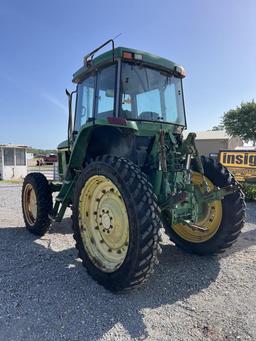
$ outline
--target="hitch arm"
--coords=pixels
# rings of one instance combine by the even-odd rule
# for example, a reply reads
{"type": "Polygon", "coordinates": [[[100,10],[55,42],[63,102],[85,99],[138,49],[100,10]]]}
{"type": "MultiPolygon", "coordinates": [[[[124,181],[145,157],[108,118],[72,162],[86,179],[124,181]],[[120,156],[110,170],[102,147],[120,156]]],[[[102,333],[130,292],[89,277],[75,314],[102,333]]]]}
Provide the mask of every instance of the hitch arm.
{"type": "Polygon", "coordinates": [[[234,184],[236,185],[230,185],[222,188],[216,187],[211,191],[201,195],[201,200],[208,203],[213,201],[216,200],[221,200],[226,196],[231,194],[235,192],[241,188],[239,184],[234,184]]]}

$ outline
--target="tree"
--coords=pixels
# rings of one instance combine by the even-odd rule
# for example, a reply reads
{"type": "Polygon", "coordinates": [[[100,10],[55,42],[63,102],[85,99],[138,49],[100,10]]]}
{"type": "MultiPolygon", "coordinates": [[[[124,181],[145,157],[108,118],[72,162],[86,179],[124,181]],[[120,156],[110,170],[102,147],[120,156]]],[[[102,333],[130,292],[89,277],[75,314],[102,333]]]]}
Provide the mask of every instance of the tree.
{"type": "Polygon", "coordinates": [[[225,113],[223,117],[223,122],[225,129],[229,135],[234,136],[238,136],[246,142],[252,139],[254,147],[256,144],[256,104],[253,99],[251,102],[243,103],[235,109],[232,109],[225,113]]]}
{"type": "Polygon", "coordinates": [[[212,131],[215,131],[224,130],[224,125],[221,123],[216,126],[213,126],[212,129],[212,131]]]}

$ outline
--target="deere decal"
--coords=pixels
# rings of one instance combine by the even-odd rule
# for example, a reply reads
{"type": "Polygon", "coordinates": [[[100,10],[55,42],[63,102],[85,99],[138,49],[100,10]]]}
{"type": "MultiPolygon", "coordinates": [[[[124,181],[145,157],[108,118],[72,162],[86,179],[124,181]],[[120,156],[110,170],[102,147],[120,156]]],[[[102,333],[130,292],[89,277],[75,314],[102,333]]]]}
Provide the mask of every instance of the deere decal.
{"type": "Polygon", "coordinates": [[[224,150],[219,152],[219,161],[231,171],[235,176],[238,181],[256,182],[256,151],[243,151],[235,150],[237,151],[231,150],[224,150]]]}

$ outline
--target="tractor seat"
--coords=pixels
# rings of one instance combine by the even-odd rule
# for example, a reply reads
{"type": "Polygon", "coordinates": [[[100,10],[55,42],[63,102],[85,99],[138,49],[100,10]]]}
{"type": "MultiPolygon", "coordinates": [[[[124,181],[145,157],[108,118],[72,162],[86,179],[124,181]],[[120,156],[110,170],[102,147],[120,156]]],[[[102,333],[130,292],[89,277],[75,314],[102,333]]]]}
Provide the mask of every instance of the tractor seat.
{"type": "Polygon", "coordinates": [[[111,110],[109,111],[103,112],[96,114],[95,118],[98,119],[107,119],[109,117],[113,117],[113,110],[111,110]]]}
{"type": "Polygon", "coordinates": [[[139,119],[150,120],[156,121],[160,119],[159,118],[160,115],[154,112],[146,111],[142,112],[139,116],[139,119]]]}

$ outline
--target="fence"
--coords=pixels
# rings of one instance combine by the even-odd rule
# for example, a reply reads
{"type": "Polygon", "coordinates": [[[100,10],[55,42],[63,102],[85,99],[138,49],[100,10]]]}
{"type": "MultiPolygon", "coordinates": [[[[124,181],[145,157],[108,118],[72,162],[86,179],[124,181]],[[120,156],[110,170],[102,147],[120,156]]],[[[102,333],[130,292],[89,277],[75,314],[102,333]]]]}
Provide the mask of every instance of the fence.
{"type": "Polygon", "coordinates": [[[59,179],[58,167],[58,163],[54,163],[51,165],[29,165],[28,164],[27,171],[28,174],[34,172],[42,173],[48,180],[51,180],[58,181],[59,179]]]}

